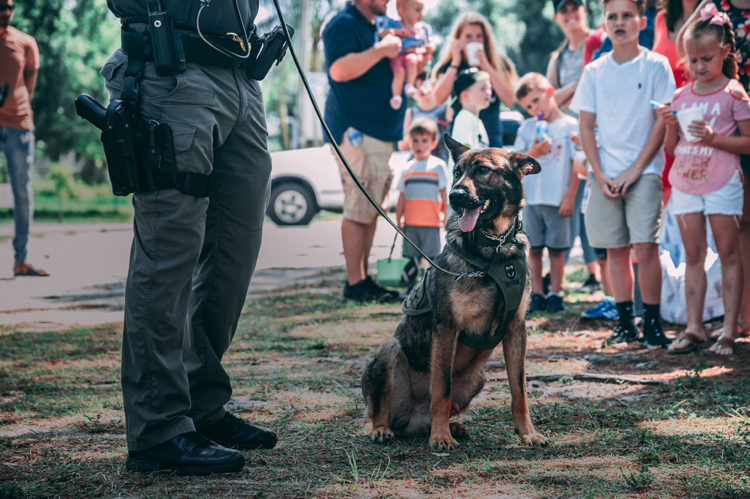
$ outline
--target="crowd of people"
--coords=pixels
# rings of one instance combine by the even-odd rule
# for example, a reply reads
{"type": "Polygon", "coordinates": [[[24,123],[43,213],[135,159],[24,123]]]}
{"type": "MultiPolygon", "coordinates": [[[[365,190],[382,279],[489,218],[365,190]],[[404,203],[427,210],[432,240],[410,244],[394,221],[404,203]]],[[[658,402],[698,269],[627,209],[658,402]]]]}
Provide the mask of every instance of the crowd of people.
{"type": "MultiPolygon", "coordinates": [[[[725,320],[708,352],[731,356],[737,336],[750,322],[750,200],[746,181],[750,164],[750,35],[745,24],[750,15],[750,0],[602,0],[604,13],[599,30],[587,27],[585,6],[581,0],[553,0],[554,19],[565,35],[565,43],[550,56],[546,74],[530,73],[518,78],[513,65],[497,44],[487,18],[469,11],[458,16],[439,56],[424,18],[422,0],[396,0],[401,21],[386,19],[387,0],[352,0],[325,28],[323,36],[330,85],[325,114],[335,139],[370,193],[384,205],[391,179],[387,158],[394,149],[412,151],[414,157],[398,182],[397,223],[432,257],[440,251],[438,230],[446,221],[450,160],[439,136],[445,131],[468,147],[503,147],[500,105],[521,105],[530,116],[517,131],[513,150],[536,158],[542,167],[541,174],[523,178],[527,203],[521,216],[531,244],[529,267],[532,279],[530,313],[565,310],[562,288],[564,267],[575,241],[580,240],[588,276],[579,291],[592,293],[602,288],[604,300],[583,314],[589,318],[617,320],[613,333],[602,346],[641,340],[647,348],[667,348],[670,353],[690,352],[708,340],[703,325],[706,278],[704,263],[708,246],[715,248],[721,262],[725,320]],[[660,222],[666,211],[678,219],[684,249],[687,328],[676,340],[663,334],[661,314],[662,272],[659,245],[660,222]],[[543,270],[543,251],[548,250],[549,272],[543,270]],[[643,315],[639,329],[634,318],[643,315]]],[[[377,214],[341,167],[346,196],[342,233],[348,278],[343,297],[358,302],[395,299],[395,295],[367,275],[368,261],[377,214]]]]}

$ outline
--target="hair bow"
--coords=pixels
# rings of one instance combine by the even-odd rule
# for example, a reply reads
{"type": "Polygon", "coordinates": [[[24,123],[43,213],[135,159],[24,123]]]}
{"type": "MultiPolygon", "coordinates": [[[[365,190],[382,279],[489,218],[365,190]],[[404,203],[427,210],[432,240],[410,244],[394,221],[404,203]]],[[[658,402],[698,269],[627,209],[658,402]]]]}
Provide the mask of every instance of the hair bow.
{"type": "Polygon", "coordinates": [[[710,20],[710,24],[721,26],[731,21],[725,12],[718,12],[716,5],[714,3],[710,3],[700,10],[701,18],[703,21],[710,20]]]}

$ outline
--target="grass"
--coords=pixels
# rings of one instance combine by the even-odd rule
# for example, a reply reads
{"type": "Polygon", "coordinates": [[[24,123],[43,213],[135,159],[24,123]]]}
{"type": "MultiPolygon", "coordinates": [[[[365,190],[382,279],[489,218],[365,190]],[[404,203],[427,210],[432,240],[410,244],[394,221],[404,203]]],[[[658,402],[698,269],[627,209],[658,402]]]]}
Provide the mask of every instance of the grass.
{"type": "Polygon", "coordinates": [[[230,409],[255,422],[274,428],[281,437],[274,451],[245,452],[247,466],[238,474],[207,477],[177,477],[166,474],[128,474],[124,469],[125,445],[122,403],[119,389],[120,325],[51,333],[1,332],[0,341],[0,498],[179,497],[481,497],[502,494],[524,497],[691,497],[750,498],[750,378],[746,364],[748,343],[741,343],[735,356],[728,359],[693,354],[677,358],[627,347],[658,365],[645,369],[635,360],[599,366],[589,365],[581,358],[588,353],[611,354],[614,350],[597,351],[599,342],[610,333],[607,323],[577,323],[580,309],[591,304],[582,299],[563,314],[539,316],[528,322],[535,333],[529,336],[528,369],[530,374],[593,372],[669,379],[669,386],[585,383],[569,379],[552,383],[529,381],[529,397],[534,424],[553,441],[548,448],[525,448],[514,434],[504,368],[488,370],[485,390],[460,421],[468,426],[471,436],[456,452],[432,452],[423,437],[397,440],[393,445],[375,445],[368,440],[359,383],[362,366],[381,341],[391,335],[401,317],[399,305],[356,306],[339,301],[336,276],[324,276],[321,281],[248,300],[232,346],[223,360],[235,387],[230,409]],[[561,360],[548,360],[555,354],[567,357],[561,360]]]}

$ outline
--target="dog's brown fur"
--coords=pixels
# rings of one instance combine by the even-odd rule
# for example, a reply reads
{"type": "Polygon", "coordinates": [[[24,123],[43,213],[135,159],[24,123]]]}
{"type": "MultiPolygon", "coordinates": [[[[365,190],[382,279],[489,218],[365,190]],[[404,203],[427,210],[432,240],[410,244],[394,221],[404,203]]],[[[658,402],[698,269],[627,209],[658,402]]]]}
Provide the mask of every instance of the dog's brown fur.
{"type": "MultiPolygon", "coordinates": [[[[450,418],[465,410],[484,385],[483,367],[493,351],[470,348],[457,341],[460,331],[482,333],[495,330],[501,322],[504,305],[496,284],[490,277],[465,277],[459,280],[433,269],[430,285],[435,307],[432,313],[416,316],[404,316],[393,337],[381,344],[363,373],[362,388],[366,406],[366,415],[372,425],[372,441],[387,442],[397,435],[430,434],[429,443],[433,449],[450,450],[460,447],[456,439],[465,437],[467,432],[463,425],[448,422],[450,418]]],[[[501,235],[511,226],[523,205],[522,175],[538,173],[541,167],[533,158],[496,149],[469,150],[446,135],[445,140],[455,161],[454,184],[450,197],[451,204],[458,213],[465,207],[473,207],[489,199],[495,199],[477,221],[475,230],[481,228],[493,235],[501,235]]],[[[525,316],[530,298],[530,279],[527,271],[527,280],[521,306],[508,327],[502,343],[512,400],[511,409],[516,432],[524,443],[546,445],[548,439],[534,429],[528,410],[524,369],[526,346],[525,316]]],[[[437,265],[454,272],[477,270],[446,247],[436,260],[437,265]]],[[[467,248],[467,236],[459,229],[459,215],[453,215],[447,225],[447,240],[467,248]]],[[[513,243],[503,245],[502,254],[505,258],[528,251],[528,238],[520,231],[513,243]]],[[[491,259],[493,248],[480,248],[483,256],[491,259]]]]}

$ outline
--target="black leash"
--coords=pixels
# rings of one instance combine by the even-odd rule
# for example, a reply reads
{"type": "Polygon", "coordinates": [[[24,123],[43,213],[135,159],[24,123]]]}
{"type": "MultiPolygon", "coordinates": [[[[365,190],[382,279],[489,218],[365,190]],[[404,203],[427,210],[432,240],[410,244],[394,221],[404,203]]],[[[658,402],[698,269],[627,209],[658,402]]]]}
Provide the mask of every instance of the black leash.
{"type": "MultiPolygon", "coordinates": [[[[438,265],[429,257],[412,241],[408,238],[388,216],[384,211],[372,198],[355,174],[339,148],[337,143],[324,120],[303,69],[300,64],[291,42],[291,37],[278,0],[273,0],[274,5],[287,39],[290,40],[288,47],[296,67],[310,99],[316,114],[323,128],[326,135],[341,161],[357,186],[376,209],[381,216],[408,242],[425,258],[425,260],[438,270],[446,274],[456,277],[456,280],[466,276],[471,277],[481,277],[485,275],[488,268],[473,272],[452,272],[443,268],[438,265]]],[[[495,252],[494,262],[498,257],[501,242],[495,252]]],[[[511,230],[515,225],[515,220],[511,227],[511,230]]]]}

